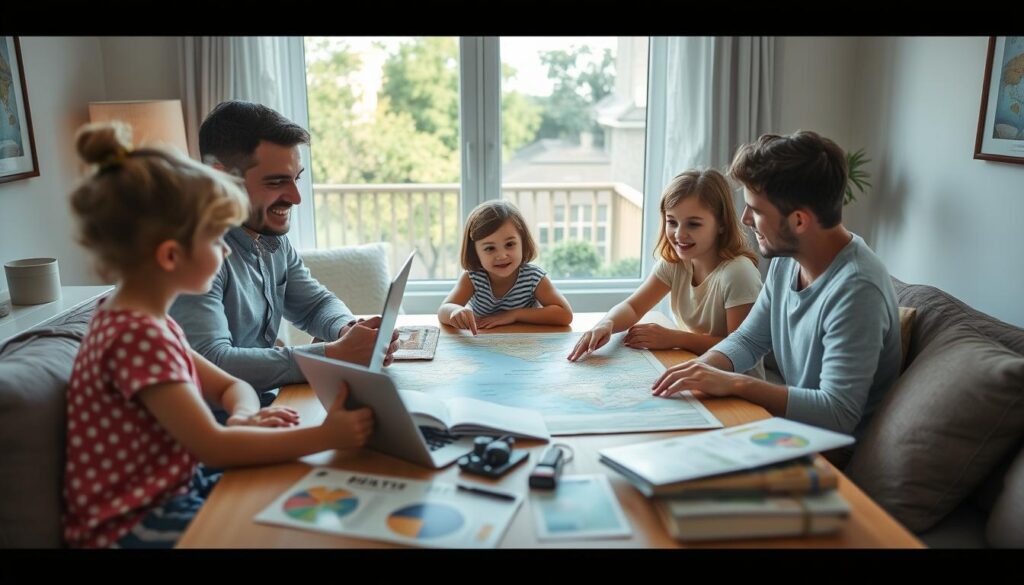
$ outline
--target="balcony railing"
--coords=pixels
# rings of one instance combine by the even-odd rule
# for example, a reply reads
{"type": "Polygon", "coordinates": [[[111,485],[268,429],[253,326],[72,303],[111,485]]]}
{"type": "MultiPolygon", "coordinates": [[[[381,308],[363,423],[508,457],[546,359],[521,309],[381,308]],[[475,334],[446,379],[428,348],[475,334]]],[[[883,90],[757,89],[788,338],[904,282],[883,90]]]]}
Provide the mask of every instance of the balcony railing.
{"type": "MultiPolygon", "coordinates": [[[[326,248],[382,241],[390,242],[391,265],[396,266],[414,248],[418,249],[418,260],[414,263],[412,278],[427,279],[450,279],[459,275],[462,231],[459,203],[460,186],[456,183],[422,184],[321,184],[313,185],[317,247],[326,248]]],[[[536,183],[507,183],[502,186],[503,197],[518,206],[530,227],[532,235],[542,249],[566,239],[588,241],[600,251],[606,264],[624,258],[639,257],[642,216],[642,194],[628,185],[610,182],[552,184],[536,183]]]]}

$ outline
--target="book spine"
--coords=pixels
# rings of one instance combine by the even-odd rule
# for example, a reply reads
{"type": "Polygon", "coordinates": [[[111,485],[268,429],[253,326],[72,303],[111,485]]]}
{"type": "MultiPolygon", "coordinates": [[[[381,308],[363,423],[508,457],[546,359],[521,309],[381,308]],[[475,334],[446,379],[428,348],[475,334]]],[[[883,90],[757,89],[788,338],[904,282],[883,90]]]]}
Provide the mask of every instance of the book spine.
{"type": "Polygon", "coordinates": [[[705,497],[711,495],[749,495],[770,493],[775,494],[799,494],[812,495],[836,488],[838,484],[838,476],[826,467],[814,465],[803,467],[744,474],[737,476],[704,479],[655,488],[656,496],[685,498],[694,497],[705,497]]]}
{"type": "Polygon", "coordinates": [[[658,517],[671,537],[681,542],[786,537],[806,537],[833,533],[839,531],[846,522],[846,516],[831,514],[815,514],[802,505],[802,513],[790,517],[766,516],[761,514],[745,515],[737,515],[727,514],[702,517],[674,517],[666,502],[658,502],[655,507],[658,517]]]}

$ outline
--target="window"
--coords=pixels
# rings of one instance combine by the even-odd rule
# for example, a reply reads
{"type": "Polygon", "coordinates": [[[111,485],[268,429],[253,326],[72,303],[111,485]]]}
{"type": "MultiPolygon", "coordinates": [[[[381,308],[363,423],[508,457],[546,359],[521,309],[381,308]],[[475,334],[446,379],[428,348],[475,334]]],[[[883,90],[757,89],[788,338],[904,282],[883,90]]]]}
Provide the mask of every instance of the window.
{"type": "Polygon", "coordinates": [[[500,39],[501,78],[502,195],[520,207],[529,222],[541,225],[556,224],[551,241],[545,241],[538,262],[555,279],[573,277],[638,277],[642,244],[643,198],[622,193],[623,188],[642,194],[645,163],[648,37],[511,37],[500,39]],[[611,242],[591,237],[604,229],[613,236],[611,242]],[[623,216],[609,223],[609,208],[623,216]]]}
{"type": "Polygon", "coordinates": [[[317,247],[326,248],[383,240],[390,242],[393,267],[413,248],[418,249],[412,279],[450,281],[458,276],[463,219],[478,202],[502,196],[520,207],[540,246],[540,262],[556,280],[569,273],[592,277],[639,277],[641,241],[643,187],[646,130],[648,37],[464,37],[306,37],[305,44],[307,87],[311,135],[314,221],[317,247]]]}
{"type": "Polygon", "coordinates": [[[452,279],[457,277],[462,223],[460,216],[459,39],[455,37],[404,38],[400,37],[305,37],[307,86],[310,119],[314,213],[317,247],[325,248],[379,241],[390,242],[391,266],[398,266],[413,248],[419,250],[410,277],[416,279],[452,279]]]}

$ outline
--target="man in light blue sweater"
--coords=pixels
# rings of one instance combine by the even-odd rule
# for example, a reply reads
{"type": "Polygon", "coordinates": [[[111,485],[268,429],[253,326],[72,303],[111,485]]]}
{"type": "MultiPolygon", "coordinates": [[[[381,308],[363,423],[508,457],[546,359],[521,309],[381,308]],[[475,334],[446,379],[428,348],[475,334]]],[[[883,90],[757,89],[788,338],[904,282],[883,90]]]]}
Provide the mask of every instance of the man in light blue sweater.
{"type": "Polygon", "coordinates": [[[772,414],[859,437],[867,421],[900,371],[900,328],[894,288],[885,266],[860,237],[848,231],[841,222],[847,168],[844,153],[834,142],[813,132],[799,131],[789,136],[765,135],[738,150],[729,173],[744,185],[745,207],[741,221],[753,229],[761,254],[772,259],[764,286],[749,315],[737,330],[696,360],[670,368],[654,383],[653,394],[664,397],[688,389],[715,396],[735,395],[762,406],[772,414]],[[778,385],[741,374],[772,349],[786,385],[778,385]]]}

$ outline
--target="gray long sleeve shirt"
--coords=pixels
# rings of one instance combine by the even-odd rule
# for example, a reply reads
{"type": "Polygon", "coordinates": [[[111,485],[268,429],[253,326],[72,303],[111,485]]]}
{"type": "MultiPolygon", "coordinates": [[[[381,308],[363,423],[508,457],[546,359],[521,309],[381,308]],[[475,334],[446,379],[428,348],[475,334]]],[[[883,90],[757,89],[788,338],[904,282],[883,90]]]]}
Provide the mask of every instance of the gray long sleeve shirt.
{"type": "Polygon", "coordinates": [[[762,290],[751,311],[738,329],[711,349],[727,355],[736,371],[745,371],[770,350],[774,350],[780,370],[789,390],[785,417],[817,426],[859,436],[869,418],[899,373],[901,351],[898,311],[892,281],[883,263],[858,235],[854,235],[819,278],[804,290],[797,290],[799,264],[792,258],[777,258],[772,261],[762,290]]]}
{"type": "Polygon", "coordinates": [[[214,280],[210,291],[201,295],[180,295],[169,312],[186,333],[189,343],[195,350],[228,373],[249,383],[259,392],[306,380],[293,357],[294,349],[302,349],[324,355],[323,343],[292,347],[274,347],[282,316],[307,333],[326,340],[336,340],[341,328],[354,317],[344,303],[313,278],[286,237],[262,236],[256,240],[239,227],[229,229],[225,239],[231,251],[214,280]]]}

